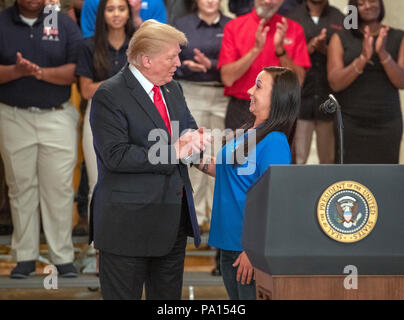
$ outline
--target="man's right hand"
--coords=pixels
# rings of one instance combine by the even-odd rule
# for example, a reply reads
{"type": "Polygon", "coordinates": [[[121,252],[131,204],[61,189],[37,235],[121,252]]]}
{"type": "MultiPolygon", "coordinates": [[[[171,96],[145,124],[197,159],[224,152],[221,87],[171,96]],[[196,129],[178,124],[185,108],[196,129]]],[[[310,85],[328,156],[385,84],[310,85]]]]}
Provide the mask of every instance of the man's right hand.
{"type": "Polygon", "coordinates": [[[266,42],[267,36],[267,34],[269,30],[269,26],[264,27],[266,22],[266,20],[265,19],[261,19],[258,26],[256,33],[255,40],[255,44],[254,49],[258,50],[260,53],[264,47],[266,42]]]}
{"type": "Polygon", "coordinates": [[[183,135],[174,143],[174,147],[176,151],[176,155],[177,159],[181,159],[185,158],[191,154],[200,153],[205,150],[207,145],[211,143],[212,139],[211,135],[205,132],[204,132],[206,128],[202,127],[195,131],[188,131],[183,135]]]}

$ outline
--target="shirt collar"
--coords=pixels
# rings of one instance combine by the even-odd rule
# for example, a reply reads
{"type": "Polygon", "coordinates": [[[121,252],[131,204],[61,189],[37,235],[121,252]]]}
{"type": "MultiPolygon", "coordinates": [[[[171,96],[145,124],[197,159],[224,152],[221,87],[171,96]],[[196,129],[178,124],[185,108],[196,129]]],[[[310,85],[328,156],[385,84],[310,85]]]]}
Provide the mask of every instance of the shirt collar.
{"type": "Polygon", "coordinates": [[[148,95],[150,96],[151,93],[154,86],[154,84],[149,81],[134,65],[130,64],[129,65],[129,69],[135,77],[139,82],[148,95]]]}
{"type": "MultiPolygon", "coordinates": [[[[320,17],[325,16],[329,13],[330,6],[328,1],[327,4],[324,8],[320,16],[320,17]]],[[[311,17],[310,15],[310,11],[309,9],[306,1],[304,1],[301,5],[301,6],[303,9],[307,14],[307,15],[311,17]]]]}
{"type": "Polygon", "coordinates": [[[223,21],[223,17],[221,13],[219,13],[219,15],[215,21],[210,25],[205,22],[204,20],[200,19],[197,13],[195,13],[194,18],[195,16],[196,26],[198,28],[202,26],[212,27],[216,27],[221,25],[223,21]]]}
{"type": "Polygon", "coordinates": [[[117,50],[108,42],[108,46],[110,50],[115,51],[126,51],[128,47],[130,40],[130,39],[127,34],[124,42],[122,46],[117,50]]]}

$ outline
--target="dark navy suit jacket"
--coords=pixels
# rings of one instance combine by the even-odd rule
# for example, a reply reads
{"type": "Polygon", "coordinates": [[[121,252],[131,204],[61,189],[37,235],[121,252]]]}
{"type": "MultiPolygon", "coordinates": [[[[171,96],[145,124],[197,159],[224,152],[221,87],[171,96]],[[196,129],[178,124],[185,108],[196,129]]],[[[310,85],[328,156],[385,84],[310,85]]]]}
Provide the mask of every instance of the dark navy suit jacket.
{"type": "Polygon", "coordinates": [[[175,139],[175,122],[179,123],[179,133],[186,129],[196,129],[197,125],[186,104],[181,88],[177,82],[173,81],[161,87],[174,131],[172,139],[159,112],[146,92],[126,65],[121,72],[104,82],[95,93],[92,101],[90,119],[98,168],[98,180],[95,187],[90,208],[90,243],[93,239],[95,248],[119,255],[143,257],[163,256],[169,253],[177,237],[181,214],[181,205],[185,196],[188,204],[186,210],[189,215],[192,226],[188,231],[188,236],[194,236],[195,245],[199,246],[200,238],[187,166],[181,163],[175,165],[175,150],[173,146],[175,139]],[[151,130],[160,128],[166,135],[156,146],[156,139],[148,137],[151,130]],[[155,163],[153,154],[159,156],[166,155],[169,163],[155,163]]]}

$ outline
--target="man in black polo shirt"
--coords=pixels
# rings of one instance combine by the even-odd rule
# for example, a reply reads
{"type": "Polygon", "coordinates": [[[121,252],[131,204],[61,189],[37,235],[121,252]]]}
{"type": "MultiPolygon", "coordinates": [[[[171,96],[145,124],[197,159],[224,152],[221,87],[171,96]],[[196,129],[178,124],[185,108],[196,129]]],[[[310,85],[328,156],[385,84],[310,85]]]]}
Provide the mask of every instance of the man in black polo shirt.
{"type": "Polygon", "coordinates": [[[302,164],[306,163],[309,153],[313,131],[316,131],[317,143],[317,149],[320,163],[334,163],[334,133],[332,116],[323,114],[319,111],[319,107],[328,97],[331,90],[328,84],[327,75],[327,45],[333,33],[343,28],[343,23],[344,15],[336,8],[329,5],[328,0],[304,0],[302,4],[289,13],[287,17],[297,22],[303,27],[306,39],[312,67],[307,73],[303,86],[302,93],[301,110],[297,124],[295,145],[296,159],[296,164],[302,164]]]}
{"type": "Polygon", "coordinates": [[[44,13],[44,0],[18,0],[16,4],[0,13],[0,152],[4,161],[6,180],[8,185],[14,230],[12,237],[12,254],[18,263],[11,273],[12,278],[25,278],[35,270],[35,262],[39,255],[40,217],[47,241],[51,260],[56,266],[60,275],[66,277],[77,276],[77,272],[73,266],[74,252],[71,236],[73,201],[72,177],[77,155],[77,124],[79,117],[78,113],[68,101],[70,97],[70,86],[76,80],[74,75],[77,56],[77,45],[81,38],[79,29],[70,18],[61,13],[44,13]]]}

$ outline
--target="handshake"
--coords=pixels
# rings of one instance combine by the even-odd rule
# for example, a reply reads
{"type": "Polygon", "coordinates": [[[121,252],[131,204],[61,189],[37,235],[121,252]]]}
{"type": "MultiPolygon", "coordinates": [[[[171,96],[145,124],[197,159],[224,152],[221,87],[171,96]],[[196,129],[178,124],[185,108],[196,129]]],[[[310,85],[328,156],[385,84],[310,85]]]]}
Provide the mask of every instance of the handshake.
{"type": "Polygon", "coordinates": [[[176,152],[176,159],[187,159],[192,158],[193,160],[193,155],[198,155],[197,157],[206,149],[208,145],[212,143],[212,138],[211,134],[205,131],[205,127],[202,127],[195,131],[188,131],[184,134],[174,143],[174,147],[176,152]]]}

